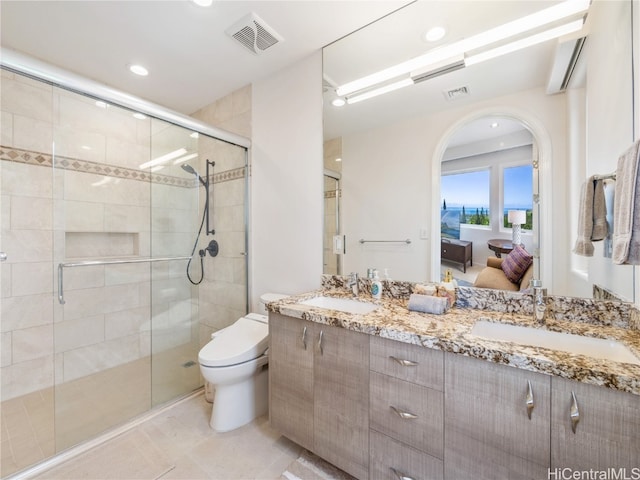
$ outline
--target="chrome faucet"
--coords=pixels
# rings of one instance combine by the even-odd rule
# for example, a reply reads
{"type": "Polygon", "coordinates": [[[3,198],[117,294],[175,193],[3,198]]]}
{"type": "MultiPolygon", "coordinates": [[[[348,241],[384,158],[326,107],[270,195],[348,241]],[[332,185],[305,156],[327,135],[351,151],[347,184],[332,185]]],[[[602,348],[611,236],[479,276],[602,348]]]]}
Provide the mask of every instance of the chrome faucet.
{"type": "Polygon", "coordinates": [[[347,283],[347,287],[351,288],[354,296],[358,296],[359,292],[359,281],[358,274],[357,272],[354,272],[350,273],[349,278],[347,283]]]}
{"type": "Polygon", "coordinates": [[[534,318],[538,323],[543,324],[545,323],[546,304],[546,289],[542,288],[542,284],[541,280],[537,280],[533,279],[535,280],[531,280],[532,294],[533,312],[534,318]]]}

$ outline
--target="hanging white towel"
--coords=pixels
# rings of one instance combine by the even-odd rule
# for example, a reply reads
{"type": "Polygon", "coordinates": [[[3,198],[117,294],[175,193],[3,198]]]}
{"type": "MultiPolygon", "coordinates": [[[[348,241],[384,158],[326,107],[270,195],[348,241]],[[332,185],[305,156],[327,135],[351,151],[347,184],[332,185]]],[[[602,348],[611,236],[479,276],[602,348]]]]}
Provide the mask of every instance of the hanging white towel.
{"type": "Polygon", "coordinates": [[[614,203],[614,226],[612,259],[614,264],[631,264],[636,265],[640,264],[640,178],[638,166],[640,162],[640,140],[638,140],[626,151],[619,157],[616,175],[616,185],[614,203]]]}
{"type": "Polygon", "coordinates": [[[573,251],[574,253],[585,256],[593,256],[594,249],[592,241],[599,241],[604,239],[607,235],[606,207],[604,189],[604,181],[594,176],[590,176],[582,186],[578,224],[578,236],[573,251]]]}

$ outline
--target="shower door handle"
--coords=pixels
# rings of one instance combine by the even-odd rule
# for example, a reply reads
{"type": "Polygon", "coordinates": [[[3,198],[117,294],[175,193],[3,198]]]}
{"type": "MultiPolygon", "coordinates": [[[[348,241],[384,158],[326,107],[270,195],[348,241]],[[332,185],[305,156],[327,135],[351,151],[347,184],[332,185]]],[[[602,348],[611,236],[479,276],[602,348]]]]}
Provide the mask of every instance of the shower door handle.
{"type": "Polygon", "coordinates": [[[7,260],[7,254],[4,252],[0,252],[0,262],[3,262],[7,260]]]}

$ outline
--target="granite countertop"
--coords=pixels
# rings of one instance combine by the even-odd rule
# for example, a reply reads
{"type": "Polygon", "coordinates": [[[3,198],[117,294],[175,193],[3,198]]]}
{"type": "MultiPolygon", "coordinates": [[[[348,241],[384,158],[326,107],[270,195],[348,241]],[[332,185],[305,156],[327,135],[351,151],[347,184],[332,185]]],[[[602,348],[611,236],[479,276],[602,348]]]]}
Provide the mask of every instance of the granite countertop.
{"type": "Polygon", "coordinates": [[[368,314],[354,314],[303,305],[299,302],[321,295],[340,298],[355,298],[343,289],[321,289],[269,303],[267,307],[269,311],[322,324],[336,326],[359,332],[468,356],[514,367],[640,395],[640,365],[610,361],[555,350],[481,338],[470,333],[475,321],[482,320],[512,324],[586,336],[618,340],[626,346],[640,359],[640,331],[622,327],[548,318],[543,328],[535,322],[531,315],[485,310],[455,306],[442,315],[420,313],[407,310],[408,298],[384,298],[376,301],[366,293],[359,296],[357,300],[379,304],[379,308],[368,314]]]}

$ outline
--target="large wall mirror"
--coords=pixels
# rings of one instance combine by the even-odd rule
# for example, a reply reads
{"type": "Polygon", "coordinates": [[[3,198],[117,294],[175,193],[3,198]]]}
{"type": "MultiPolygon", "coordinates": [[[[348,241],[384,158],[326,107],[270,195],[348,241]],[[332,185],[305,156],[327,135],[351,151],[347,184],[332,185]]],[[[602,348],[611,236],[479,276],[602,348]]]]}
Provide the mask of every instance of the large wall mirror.
{"type": "MultiPolygon", "coordinates": [[[[425,0],[408,3],[397,11],[323,49],[325,173],[332,171],[326,192],[325,273],[366,272],[368,268],[386,269],[392,279],[414,281],[438,281],[444,269],[451,269],[458,280],[472,285],[479,269],[484,268],[488,258],[508,252],[508,246],[491,248],[490,240],[513,240],[512,224],[508,222],[509,209],[525,211],[520,238],[534,258],[535,275],[554,294],[587,297],[601,296],[634,301],[634,266],[612,264],[605,242],[596,242],[593,257],[582,257],[571,252],[577,235],[581,185],[590,175],[614,173],[618,158],[634,141],[632,21],[632,0],[584,2],[583,9],[529,31],[500,36],[506,25],[517,27],[520,18],[530,27],[543,9],[561,10],[567,2],[437,1],[425,0]],[[464,245],[470,241],[473,259],[443,251],[446,237],[464,245]],[[444,36],[426,39],[432,27],[443,27],[444,36]],[[451,191],[453,180],[461,180],[455,196],[451,191]]],[[[608,182],[609,196],[616,183],[608,182]]]]}

